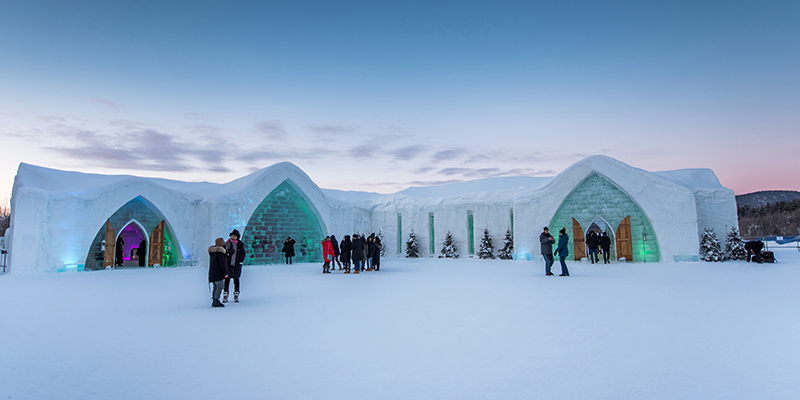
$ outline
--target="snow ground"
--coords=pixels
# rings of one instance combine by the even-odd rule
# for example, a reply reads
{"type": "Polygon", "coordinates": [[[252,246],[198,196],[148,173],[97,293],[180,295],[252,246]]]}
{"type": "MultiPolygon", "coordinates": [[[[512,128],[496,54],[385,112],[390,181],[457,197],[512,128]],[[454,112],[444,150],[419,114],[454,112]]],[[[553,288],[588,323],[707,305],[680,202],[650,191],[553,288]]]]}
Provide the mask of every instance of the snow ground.
{"type": "Polygon", "coordinates": [[[795,249],[777,249],[779,263],[758,265],[741,262],[610,265],[570,264],[572,277],[544,277],[540,262],[386,258],[382,271],[355,275],[323,275],[317,263],[282,267],[247,267],[243,275],[242,302],[219,309],[211,309],[205,268],[123,270],[79,273],[0,276],[0,399],[219,399],[223,398],[308,399],[783,399],[800,399],[800,253],[795,249]]]}

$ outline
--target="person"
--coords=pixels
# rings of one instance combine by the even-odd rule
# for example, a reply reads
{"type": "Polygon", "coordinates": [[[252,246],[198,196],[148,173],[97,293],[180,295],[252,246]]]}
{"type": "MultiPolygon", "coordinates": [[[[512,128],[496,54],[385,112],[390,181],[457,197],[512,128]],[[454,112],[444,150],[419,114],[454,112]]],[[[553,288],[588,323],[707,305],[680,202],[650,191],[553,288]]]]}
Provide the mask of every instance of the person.
{"type": "Polygon", "coordinates": [[[239,231],[235,229],[229,234],[230,238],[225,242],[226,260],[226,265],[228,268],[228,276],[224,279],[223,303],[227,303],[228,297],[230,280],[233,279],[234,283],[234,302],[239,302],[240,286],[240,279],[243,262],[245,258],[245,251],[243,243],[239,240],[240,236],[239,231]]]}
{"type": "Polygon", "coordinates": [[[545,261],[546,276],[552,276],[551,268],[554,261],[552,247],[556,240],[549,234],[549,227],[544,227],[543,231],[540,235],[540,243],[541,253],[545,261]]]}
{"type": "Polygon", "coordinates": [[[380,238],[376,236],[373,241],[372,265],[373,270],[380,271],[380,263],[381,243],[380,238]]]}
{"type": "Polygon", "coordinates": [[[333,258],[332,267],[334,267],[334,269],[337,262],[339,266],[339,270],[343,269],[341,262],[339,261],[340,255],[340,250],[339,243],[336,238],[334,234],[330,236],[333,250],[333,258]]]}
{"type": "Polygon", "coordinates": [[[285,254],[286,260],[286,265],[292,265],[292,259],[295,255],[294,248],[295,240],[288,236],[284,243],[281,251],[285,254]]]}
{"type": "Polygon", "coordinates": [[[227,272],[225,243],[224,239],[222,237],[215,239],[215,244],[209,248],[209,255],[210,259],[209,266],[209,281],[212,285],[212,307],[216,308],[225,306],[219,301],[223,286],[223,280],[229,277],[227,272]]]}
{"type": "Polygon", "coordinates": [[[340,248],[340,255],[341,261],[345,269],[345,274],[350,273],[350,253],[352,249],[352,244],[350,240],[350,235],[345,235],[341,243],[340,248]]]}
{"type": "Polygon", "coordinates": [[[115,266],[122,266],[123,264],[124,250],[124,244],[125,244],[123,239],[120,235],[120,237],[118,237],[116,241],[115,254],[115,266]]]}
{"type": "Polygon", "coordinates": [[[367,237],[362,235],[361,237],[362,249],[363,247],[362,256],[361,271],[365,271],[367,267],[368,253],[368,242],[367,237]]]}
{"type": "Polygon", "coordinates": [[[330,263],[332,259],[334,254],[330,236],[326,236],[321,242],[322,246],[324,262],[323,267],[323,273],[330,273],[330,263]]]}
{"type": "Polygon", "coordinates": [[[745,249],[747,252],[747,257],[746,261],[749,262],[751,261],[751,254],[753,257],[753,261],[758,263],[762,263],[761,252],[764,246],[763,242],[759,240],[753,240],[745,243],[745,249]]]}
{"type": "Polygon", "coordinates": [[[599,244],[602,249],[603,254],[604,264],[609,264],[610,252],[610,246],[611,242],[610,238],[607,234],[607,232],[603,232],[599,240],[599,244]]]}
{"type": "Polygon", "coordinates": [[[599,237],[595,231],[590,231],[587,236],[586,240],[586,244],[588,248],[589,252],[589,257],[592,264],[599,263],[598,251],[599,237]]]}
{"type": "Polygon", "coordinates": [[[367,239],[367,243],[366,250],[367,248],[366,257],[367,271],[374,271],[373,256],[375,248],[375,238],[373,233],[367,239]]]}
{"type": "Polygon", "coordinates": [[[364,256],[364,248],[362,240],[358,234],[354,234],[352,244],[352,258],[354,274],[358,274],[363,267],[362,260],[364,256]]]}
{"type": "Polygon", "coordinates": [[[561,265],[561,270],[562,272],[560,276],[569,276],[569,272],[565,261],[569,253],[568,247],[569,237],[566,233],[566,228],[562,228],[559,232],[559,239],[557,247],[554,254],[559,256],[561,265]]]}
{"type": "Polygon", "coordinates": [[[146,262],[147,248],[147,244],[146,239],[143,239],[140,243],[139,247],[137,248],[137,252],[136,252],[138,260],[138,264],[140,267],[144,267],[146,262]]]}

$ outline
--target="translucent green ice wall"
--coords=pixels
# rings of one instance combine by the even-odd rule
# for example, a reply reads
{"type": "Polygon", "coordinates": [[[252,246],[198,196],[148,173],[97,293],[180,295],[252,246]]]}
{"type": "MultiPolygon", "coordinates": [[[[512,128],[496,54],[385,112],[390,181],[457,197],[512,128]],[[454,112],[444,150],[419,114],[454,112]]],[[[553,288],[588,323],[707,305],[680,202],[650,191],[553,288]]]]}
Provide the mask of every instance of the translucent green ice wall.
{"type": "Polygon", "coordinates": [[[569,245],[571,256],[574,248],[572,240],[572,218],[577,219],[585,233],[596,217],[602,217],[610,226],[609,236],[614,240],[617,227],[626,216],[630,215],[631,221],[631,233],[633,256],[633,261],[642,262],[660,262],[660,253],[656,236],[647,217],[638,205],[625,193],[607,179],[599,174],[593,174],[587,178],[566,198],[557,211],[549,225],[551,232],[558,232],[562,227],[566,227],[571,239],[569,245]],[[643,240],[643,234],[646,230],[647,240],[643,240]]]}
{"type": "Polygon", "coordinates": [[[247,257],[244,264],[273,264],[285,262],[284,253],[281,252],[285,239],[290,236],[296,241],[294,262],[322,262],[321,240],[326,236],[313,208],[297,190],[285,180],[273,190],[259,205],[249,220],[242,235],[242,239],[246,247],[247,257]]]}
{"type": "MultiPolygon", "coordinates": [[[[165,217],[147,200],[140,196],[133,199],[118,209],[108,218],[117,236],[129,221],[136,220],[144,227],[148,243],[154,229],[165,217]]],[[[105,240],[106,226],[104,222],[93,241],[85,263],[84,270],[98,270],[103,269],[103,253],[101,249],[101,242],[105,240]]],[[[179,260],[179,253],[173,238],[175,237],[167,221],[165,230],[164,241],[165,251],[162,266],[176,266],[179,260]]]]}

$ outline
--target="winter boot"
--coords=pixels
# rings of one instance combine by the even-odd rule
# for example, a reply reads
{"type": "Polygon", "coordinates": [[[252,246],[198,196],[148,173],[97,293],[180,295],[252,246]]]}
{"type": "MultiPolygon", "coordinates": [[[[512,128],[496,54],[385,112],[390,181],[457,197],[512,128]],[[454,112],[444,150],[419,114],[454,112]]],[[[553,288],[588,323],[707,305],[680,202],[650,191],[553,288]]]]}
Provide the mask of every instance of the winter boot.
{"type": "Polygon", "coordinates": [[[215,308],[224,307],[224,303],[223,305],[218,299],[213,299],[212,306],[212,308],[215,308]]]}
{"type": "Polygon", "coordinates": [[[227,303],[228,301],[228,292],[226,291],[224,292],[223,293],[223,298],[222,303],[227,303]]]}
{"type": "Polygon", "coordinates": [[[359,270],[357,267],[354,271],[354,274],[359,274],[359,270]]]}
{"type": "Polygon", "coordinates": [[[239,302],[238,296],[239,298],[239,292],[237,291],[235,292],[234,293],[234,302],[237,303],[239,302]]]}

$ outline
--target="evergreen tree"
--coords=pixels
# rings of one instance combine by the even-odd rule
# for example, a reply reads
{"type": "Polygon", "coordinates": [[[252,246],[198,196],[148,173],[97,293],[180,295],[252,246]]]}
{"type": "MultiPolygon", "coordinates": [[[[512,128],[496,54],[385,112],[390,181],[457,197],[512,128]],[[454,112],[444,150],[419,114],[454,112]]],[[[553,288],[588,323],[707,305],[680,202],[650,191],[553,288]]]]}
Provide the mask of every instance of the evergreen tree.
{"type": "Polygon", "coordinates": [[[717,262],[723,260],[723,253],[717,236],[713,229],[706,228],[701,236],[700,251],[700,259],[709,262],[717,262]]]}
{"type": "Polygon", "coordinates": [[[725,251],[724,256],[726,260],[746,260],[746,251],[744,246],[745,244],[741,237],[737,227],[733,226],[730,232],[727,233],[726,238],[725,251]]]}
{"type": "Polygon", "coordinates": [[[508,229],[506,233],[505,237],[503,241],[503,247],[498,254],[498,258],[502,260],[513,260],[514,242],[510,229],[508,229]]]}
{"type": "Polygon", "coordinates": [[[480,259],[495,259],[494,251],[494,247],[492,241],[492,239],[487,229],[485,229],[483,237],[479,248],[478,255],[480,259]]]}
{"type": "Polygon", "coordinates": [[[457,250],[457,247],[454,242],[450,231],[448,231],[440,253],[439,258],[452,258],[456,259],[460,256],[457,250]]]}
{"type": "Polygon", "coordinates": [[[419,256],[418,242],[416,234],[412,230],[409,234],[409,238],[406,242],[406,258],[418,258],[419,256]]]}

